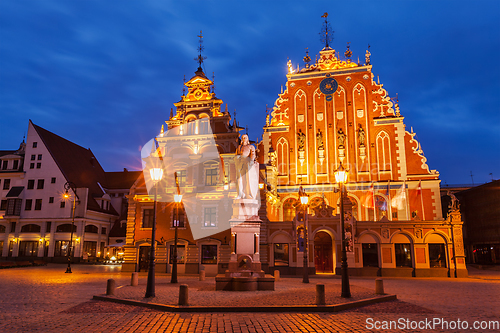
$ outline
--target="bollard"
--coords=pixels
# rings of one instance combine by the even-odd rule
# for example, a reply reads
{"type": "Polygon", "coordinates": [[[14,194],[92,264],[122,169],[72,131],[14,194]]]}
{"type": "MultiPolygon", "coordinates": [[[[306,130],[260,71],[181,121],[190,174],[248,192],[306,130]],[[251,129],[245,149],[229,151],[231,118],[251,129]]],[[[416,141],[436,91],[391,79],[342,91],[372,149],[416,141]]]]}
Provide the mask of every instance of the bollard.
{"type": "Polygon", "coordinates": [[[138,286],[138,272],[133,272],[131,276],[131,286],[138,286]]]}
{"type": "Polygon", "coordinates": [[[184,284],[181,284],[179,288],[179,305],[182,306],[187,306],[188,304],[188,285],[184,284]]]}
{"type": "Polygon", "coordinates": [[[325,299],[325,288],[324,284],[317,284],[316,287],[316,305],[324,305],[326,304],[325,299]]]}
{"type": "Polygon", "coordinates": [[[280,271],[278,270],[276,270],[275,269],[274,274],[275,281],[278,281],[280,278],[280,271]]]}
{"type": "Polygon", "coordinates": [[[205,281],[205,270],[200,270],[199,277],[199,281],[205,281]]]}
{"type": "Polygon", "coordinates": [[[379,294],[382,295],[384,294],[384,290],[383,281],[381,278],[376,278],[375,281],[375,294],[379,294]]]}
{"type": "Polygon", "coordinates": [[[108,279],[107,282],[107,286],[106,295],[113,295],[115,294],[115,290],[116,284],[114,279],[108,279]]]}

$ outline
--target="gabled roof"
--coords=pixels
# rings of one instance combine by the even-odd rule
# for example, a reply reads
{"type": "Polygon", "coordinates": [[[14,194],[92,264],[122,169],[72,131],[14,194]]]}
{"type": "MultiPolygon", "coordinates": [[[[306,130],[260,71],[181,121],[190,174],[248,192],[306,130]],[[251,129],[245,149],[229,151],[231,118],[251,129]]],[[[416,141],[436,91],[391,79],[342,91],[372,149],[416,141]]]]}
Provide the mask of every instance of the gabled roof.
{"type": "MultiPolygon", "coordinates": [[[[106,184],[106,178],[105,173],[101,166],[90,149],[86,149],[32,123],[30,119],[30,123],[36,131],[66,179],[66,180],[75,184],[76,188],[89,188],[88,201],[88,209],[96,211],[103,211],[94,198],[100,197],[104,194],[99,184],[106,184]]],[[[108,213],[118,215],[112,208],[108,213]]]]}
{"type": "Polygon", "coordinates": [[[125,220],[122,218],[120,218],[115,221],[115,222],[109,233],[108,237],[121,237],[126,238],[126,227],[127,223],[126,222],[122,223],[121,221],[125,220]]]}
{"type": "Polygon", "coordinates": [[[105,188],[110,189],[130,189],[142,172],[143,171],[129,171],[125,169],[124,171],[116,172],[105,172],[106,178],[105,188]]]}

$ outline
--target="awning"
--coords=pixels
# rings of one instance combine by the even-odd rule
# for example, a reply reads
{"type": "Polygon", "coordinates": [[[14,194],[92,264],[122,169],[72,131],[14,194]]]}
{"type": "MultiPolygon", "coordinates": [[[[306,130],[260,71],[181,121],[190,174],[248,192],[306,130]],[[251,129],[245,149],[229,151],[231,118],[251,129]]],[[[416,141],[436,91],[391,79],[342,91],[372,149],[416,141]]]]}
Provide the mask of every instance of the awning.
{"type": "Polygon", "coordinates": [[[7,194],[6,197],[16,198],[20,195],[24,188],[24,186],[15,186],[11,188],[7,194]]]}

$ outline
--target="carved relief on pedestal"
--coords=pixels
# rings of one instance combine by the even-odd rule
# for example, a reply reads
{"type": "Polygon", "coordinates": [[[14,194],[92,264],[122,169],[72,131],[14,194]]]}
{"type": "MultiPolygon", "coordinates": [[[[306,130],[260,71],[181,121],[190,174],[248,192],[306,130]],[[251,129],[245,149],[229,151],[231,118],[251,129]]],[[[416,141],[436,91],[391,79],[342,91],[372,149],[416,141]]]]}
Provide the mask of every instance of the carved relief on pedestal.
{"type": "Polygon", "coordinates": [[[455,251],[457,256],[464,256],[464,248],[463,244],[462,231],[461,227],[456,227],[452,229],[454,233],[455,251]]]}

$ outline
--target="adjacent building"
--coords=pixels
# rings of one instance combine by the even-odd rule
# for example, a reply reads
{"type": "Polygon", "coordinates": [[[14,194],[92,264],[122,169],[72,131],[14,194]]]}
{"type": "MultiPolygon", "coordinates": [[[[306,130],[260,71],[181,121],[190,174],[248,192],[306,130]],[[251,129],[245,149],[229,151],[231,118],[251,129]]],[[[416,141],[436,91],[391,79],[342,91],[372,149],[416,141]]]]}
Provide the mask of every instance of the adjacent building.
{"type": "MultiPolygon", "coordinates": [[[[58,262],[66,261],[71,237],[72,235],[75,261],[86,260],[92,261],[105,256],[104,247],[108,245],[108,235],[115,222],[124,211],[125,198],[131,185],[135,180],[127,182],[130,177],[118,177],[113,173],[105,173],[91,150],[84,148],[38,126],[30,121],[26,140],[17,151],[1,151],[0,192],[1,203],[0,212],[0,252],[2,257],[14,260],[33,260],[41,258],[45,261],[58,262]],[[67,192],[70,198],[64,198],[67,192]]],[[[137,176],[138,172],[130,174],[137,176]]]]}

